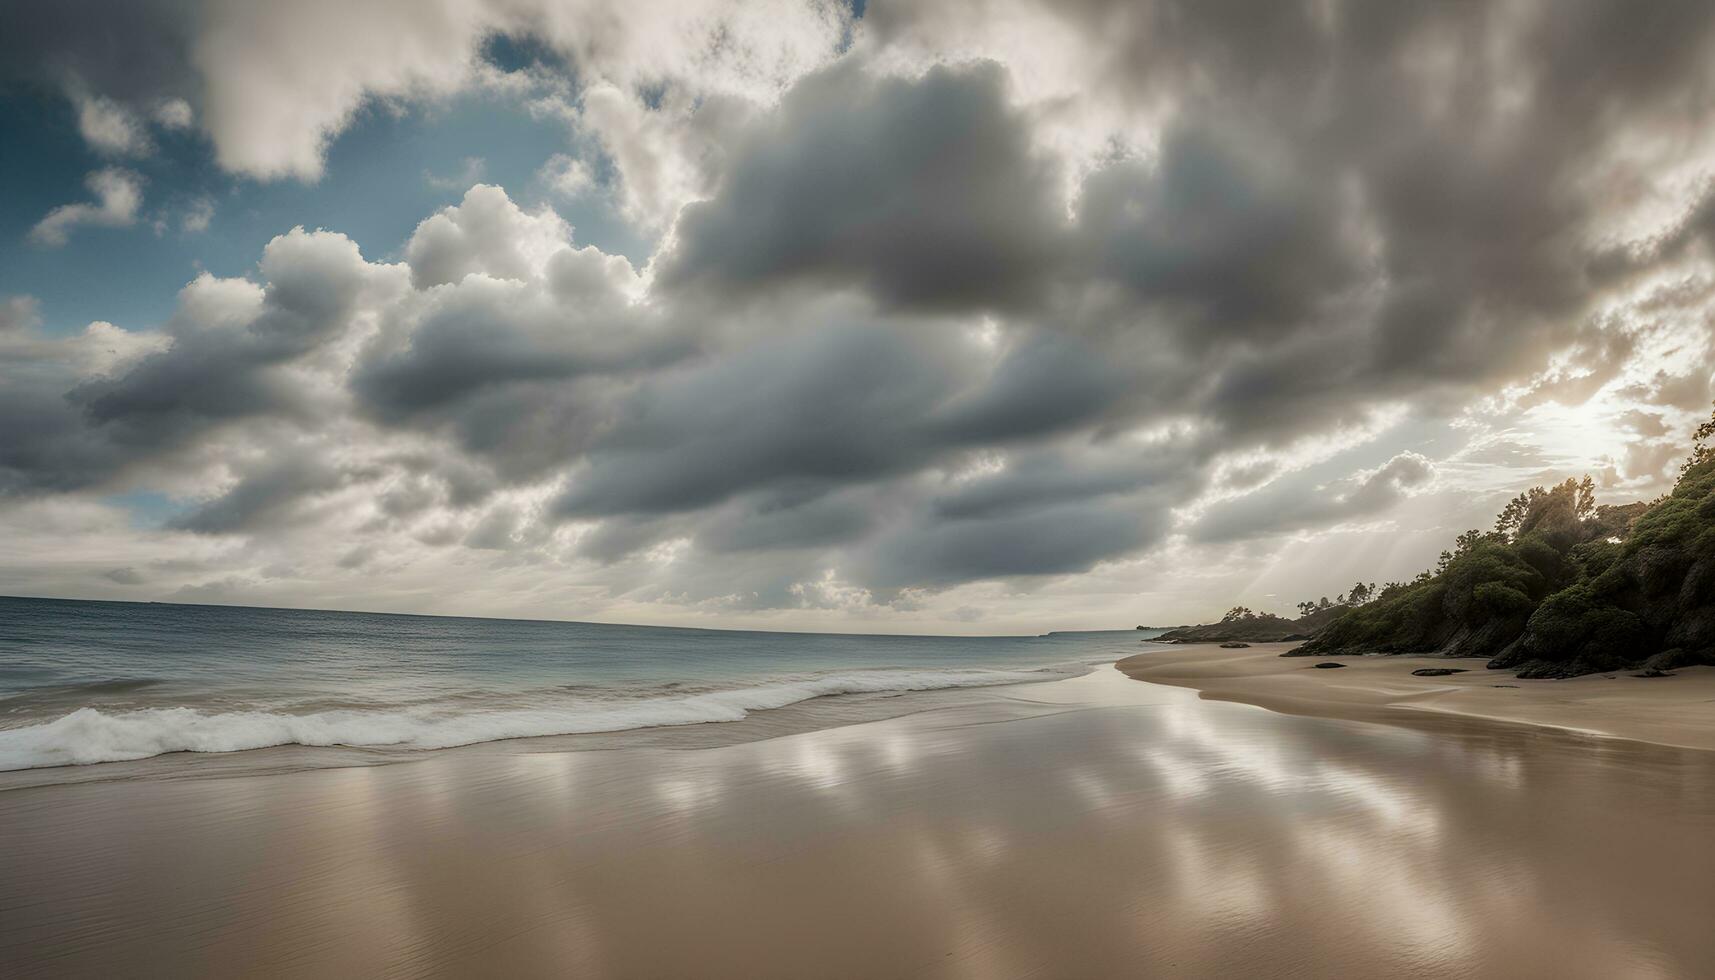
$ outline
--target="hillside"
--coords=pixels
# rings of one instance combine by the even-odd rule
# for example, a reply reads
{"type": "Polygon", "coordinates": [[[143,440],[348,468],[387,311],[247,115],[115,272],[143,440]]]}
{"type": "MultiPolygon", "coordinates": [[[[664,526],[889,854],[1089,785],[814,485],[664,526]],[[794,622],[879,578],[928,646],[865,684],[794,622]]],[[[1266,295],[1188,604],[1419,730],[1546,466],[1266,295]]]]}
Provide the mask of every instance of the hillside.
{"type": "Polygon", "coordinates": [[[1218,623],[1180,627],[1155,638],[1158,642],[1189,643],[1218,642],[1275,642],[1299,640],[1314,636],[1347,609],[1347,605],[1330,605],[1314,609],[1294,620],[1267,613],[1258,614],[1241,607],[1230,612],[1218,623]]]}
{"type": "Polygon", "coordinates": [[[1715,663],[1715,453],[1708,444],[1715,435],[1715,416],[1696,433],[1692,454],[1671,493],[1650,503],[1598,507],[1590,479],[1531,490],[1510,502],[1490,532],[1473,530],[1459,536],[1453,551],[1444,552],[1437,568],[1408,583],[1389,583],[1371,601],[1342,610],[1327,627],[1287,656],[1326,656],[1371,653],[1419,653],[1490,658],[1491,668],[1516,668],[1523,678],[1560,677],[1639,668],[1652,674],[1683,666],[1715,663]]]}

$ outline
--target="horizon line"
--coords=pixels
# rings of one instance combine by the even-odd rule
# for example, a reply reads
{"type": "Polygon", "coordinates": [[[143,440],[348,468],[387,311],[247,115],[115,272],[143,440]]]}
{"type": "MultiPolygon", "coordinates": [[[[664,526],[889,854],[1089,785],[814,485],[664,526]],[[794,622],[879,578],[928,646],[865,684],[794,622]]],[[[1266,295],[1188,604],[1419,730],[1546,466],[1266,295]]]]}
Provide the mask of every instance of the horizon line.
{"type": "Polygon", "coordinates": [[[1054,635],[1111,632],[1133,633],[1138,630],[1170,629],[1175,627],[1142,626],[1060,630],[1031,633],[996,633],[988,634],[855,632],[668,625],[641,623],[620,623],[589,620],[423,613],[323,607],[253,605],[249,604],[163,600],[98,599],[62,596],[37,596],[0,594],[0,600],[71,602],[136,605],[164,605],[207,608],[297,612],[316,612],[399,617],[618,627],[618,628],[740,633],[759,633],[790,636],[893,637],[939,639],[1043,638],[1054,635]]]}

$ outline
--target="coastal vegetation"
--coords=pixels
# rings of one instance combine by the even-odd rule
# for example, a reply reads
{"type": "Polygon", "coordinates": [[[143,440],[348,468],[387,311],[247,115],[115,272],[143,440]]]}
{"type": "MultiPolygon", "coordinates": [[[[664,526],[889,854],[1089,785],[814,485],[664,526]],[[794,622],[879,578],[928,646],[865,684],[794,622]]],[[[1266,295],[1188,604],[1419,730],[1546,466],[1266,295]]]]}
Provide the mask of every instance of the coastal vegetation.
{"type": "Polygon", "coordinates": [[[1276,642],[1308,639],[1344,611],[1345,607],[1331,602],[1326,607],[1314,609],[1294,620],[1269,613],[1257,613],[1245,607],[1234,607],[1217,623],[1180,627],[1154,638],[1159,642],[1190,643],[1213,642],[1276,642]]]}
{"type": "Polygon", "coordinates": [[[1364,601],[1349,602],[1291,656],[1322,656],[1373,653],[1409,653],[1490,658],[1489,667],[1517,669],[1521,678],[1564,677],[1632,668],[1654,676],[1682,666],[1715,663],[1715,445],[1715,415],[1695,433],[1693,448],[1672,491],[1654,501],[1620,505],[1598,505],[1591,478],[1531,489],[1508,502],[1489,531],[1471,530],[1460,535],[1435,566],[1408,582],[1389,582],[1364,601]]]}
{"type": "Polygon", "coordinates": [[[1258,613],[1245,606],[1232,607],[1217,623],[1178,627],[1155,638],[1159,642],[1191,643],[1208,642],[1275,642],[1305,640],[1316,634],[1353,606],[1364,604],[1380,592],[1373,583],[1367,585],[1360,581],[1348,591],[1331,600],[1327,596],[1298,603],[1299,618],[1289,619],[1266,612],[1258,613]]]}

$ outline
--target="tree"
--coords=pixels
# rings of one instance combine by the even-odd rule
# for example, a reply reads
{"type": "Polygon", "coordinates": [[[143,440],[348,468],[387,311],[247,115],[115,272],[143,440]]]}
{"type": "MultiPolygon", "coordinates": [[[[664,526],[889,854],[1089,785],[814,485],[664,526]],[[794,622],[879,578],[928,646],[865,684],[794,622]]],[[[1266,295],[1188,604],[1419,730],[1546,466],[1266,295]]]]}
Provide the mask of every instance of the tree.
{"type": "MultiPolygon", "coordinates": [[[[1551,488],[1533,487],[1509,501],[1496,519],[1494,533],[1503,542],[1516,541],[1520,536],[1534,532],[1565,547],[1584,537],[1584,522],[1596,513],[1595,483],[1587,474],[1581,481],[1570,478],[1551,488]]],[[[1467,536],[1461,534],[1460,543],[1464,544],[1467,536]]]]}
{"type": "Polygon", "coordinates": [[[1510,539],[1515,535],[1529,508],[1533,494],[1543,493],[1542,487],[1535,487],[1525,493],[1520,494],[1508,502],[1497,517],[1494,528],[1495,533],[1510,539]]]}
{"type": "Polygon", "coordinates": [[[1715,426],[1715,412],[1712,412],[1710,419],[1699,425],[1693,436],[1693,451],[1682,467],[1682,473],[1715,457],[1715,426]]]}
{"type": "Polygon", "coordinates": [[[1255,618],[1254,612],[1246,607],[1240,606],[1235,606],[1224,615],[1222,619],[1222,623],[1227,623],[1242,620],[1255,618]]]}
{"type": "Polygon", "coordinates": [[[1298,602],[1296,607],[1301,617],[1307,616],[1316,611],[1316,602],[1309,600],[1298,602]]]}
{"type": "Polygon", "coordinates": [[[1367,586],[1360,580],[1352,588],[1348,594],[1350,603],[1354,605],[1360,605],[1368,601],[1372,594],[1374,588],[1373,584],[1367,586]]]}
{"type": "Polygon", "coordinates": [[[1322,596],[1319,601],[1317,607],[1320,610],[1325,610],[1332,607],[1332,604],[1327,596],[1322,596]]]}

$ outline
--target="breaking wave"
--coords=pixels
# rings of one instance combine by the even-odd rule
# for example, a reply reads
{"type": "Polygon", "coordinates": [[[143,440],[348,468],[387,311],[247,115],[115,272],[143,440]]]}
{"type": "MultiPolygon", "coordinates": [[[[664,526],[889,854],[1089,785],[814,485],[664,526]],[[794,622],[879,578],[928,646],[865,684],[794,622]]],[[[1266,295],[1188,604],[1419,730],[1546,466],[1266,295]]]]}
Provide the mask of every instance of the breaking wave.
{"type": "Polygon", "coordinates": [[[837,695],[991,686],[1045,680],[1066,674],[1052,670],[988,670],[862,670],[693,694],[614,701],[579,700],[556,706],[462,710],[420,705],[402,709],[336,710],[297,714],[262,711],[205,711],[183,706],[107,712],[85,706],[49,722],[0,731],[0,771],[133,760],[179,751],[223,753],[283,745],[374,747],[443,748],[501,739],[606,732],[742,720],[752,711],[779,708],[815,698],[837,695]]]}

